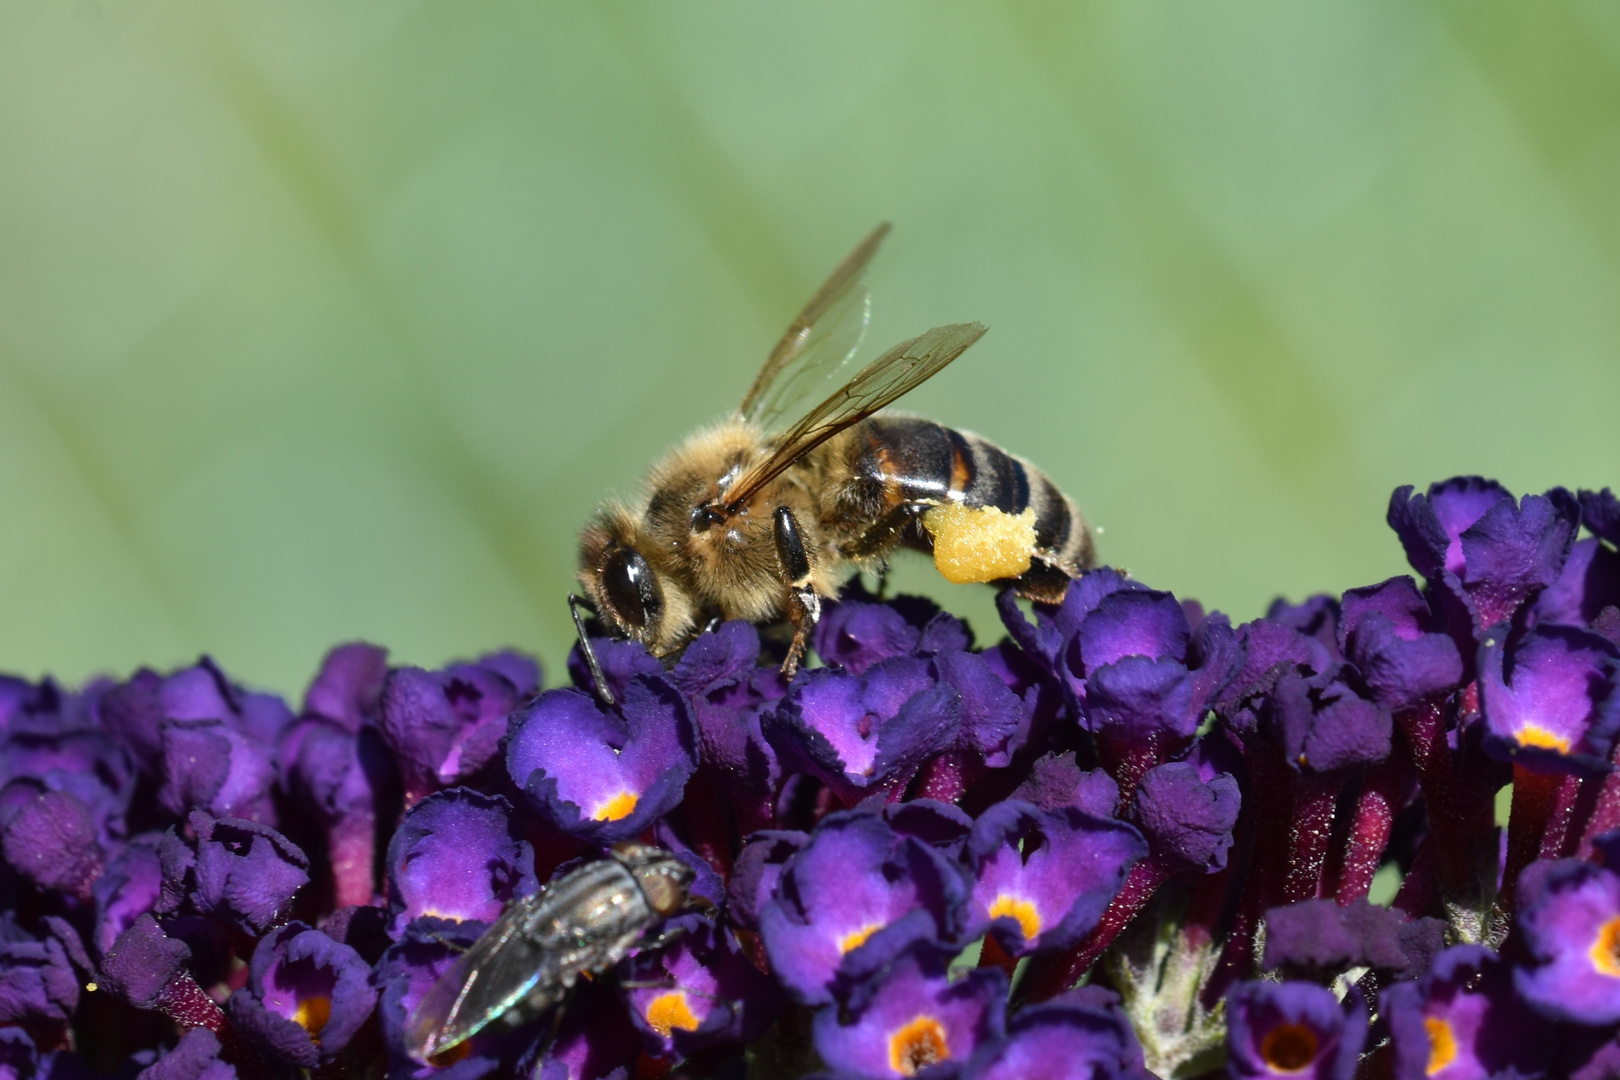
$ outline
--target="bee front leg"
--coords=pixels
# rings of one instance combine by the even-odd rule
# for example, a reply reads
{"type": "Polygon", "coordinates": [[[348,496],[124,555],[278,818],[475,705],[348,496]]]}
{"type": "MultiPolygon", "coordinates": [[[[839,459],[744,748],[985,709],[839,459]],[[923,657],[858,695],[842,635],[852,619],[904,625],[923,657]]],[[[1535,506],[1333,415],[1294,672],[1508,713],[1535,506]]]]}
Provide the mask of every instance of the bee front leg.
{"type": "Polygon", "coordinates": [[[773,513],[774,540],[783,580],[787,588],[787,615],[794,628],[794,637],[781,670],[785,678],[792,678],[804,653],[808,639],[820,617],[820,598],[813,589],[813,570],[800,526],[790,508],[779,505],[773,513]]]}

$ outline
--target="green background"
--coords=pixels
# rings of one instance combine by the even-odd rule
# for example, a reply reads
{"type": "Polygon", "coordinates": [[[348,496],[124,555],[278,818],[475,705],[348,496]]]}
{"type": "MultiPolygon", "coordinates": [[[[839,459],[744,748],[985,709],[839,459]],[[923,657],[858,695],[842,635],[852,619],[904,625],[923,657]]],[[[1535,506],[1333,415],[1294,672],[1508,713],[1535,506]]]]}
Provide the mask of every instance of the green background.
{"type": "MultiPolygon", "coordinates": [[[[565,610],[575,531],[603,492],[628,489],[661,448],[735,404],[776,335],[839,256],[880,219],[896,229],[871,275],[875,315],[866,355],[937,323],[979,318],[992,333],[907,406],[990,437],[1041,464],[1103,528],[1101,554],[1152,583],[1249,619],[1273,597],[1366,584],[1405,569],[1383,516],[1391,488],[1471,471],[1519,489],[1620,483],[1620,7],[1607,0],[1344,3],[673,3],[130,2],[57,0],[0,5],[0,669],[67,677],[181,663],[207,649],[244,681],[296,692],[329,644],[358,635],[426,665],[510,643],[558,662],[571,636],[565,610]]],[[[982,619],[988,590],[942,586],[915,560],[898,578],[982,619]]]]}

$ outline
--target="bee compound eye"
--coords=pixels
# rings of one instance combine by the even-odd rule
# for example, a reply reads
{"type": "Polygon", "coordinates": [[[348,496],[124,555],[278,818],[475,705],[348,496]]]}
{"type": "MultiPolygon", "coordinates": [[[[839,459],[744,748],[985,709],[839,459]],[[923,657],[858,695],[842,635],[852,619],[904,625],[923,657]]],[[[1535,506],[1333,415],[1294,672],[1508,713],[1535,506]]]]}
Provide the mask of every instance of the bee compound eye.
{"type": "Polygon", "coordinates": [[[650,566],[640,553],[630,548],[620,548],[609,555],[603,567],[602,584],[607,599],[615,614],[623,623],[640,630],[657,619],[661,611],[662,601],[660,589],[650,566]]]}

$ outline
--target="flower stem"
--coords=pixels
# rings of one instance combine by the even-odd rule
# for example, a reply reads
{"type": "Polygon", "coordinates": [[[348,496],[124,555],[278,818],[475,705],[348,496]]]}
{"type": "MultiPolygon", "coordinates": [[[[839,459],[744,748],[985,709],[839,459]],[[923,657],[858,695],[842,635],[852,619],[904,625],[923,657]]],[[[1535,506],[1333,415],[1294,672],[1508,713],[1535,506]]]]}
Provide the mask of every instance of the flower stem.
{"type": "Polygon", "coordinates": [[[1339,791],[1343,785],[1341,780],[1300,773],[1294,780],[1294,803],[1289,840],[1290,844],[1287,874],[1283,890],[1283,903],[1291,903],[1316,898],[1320,890],[1322,873],[1328,850],[1334,811],[1339,791]]]}
{"type": "Polygon", "coordinates": [[[1463,830],[1466,814],[1451,760],[1441,704],[1436,700],[1396,713],[1395,718],[1406,737],[1428,812],[1431,833],[1436,839],[1435,851],[1441,886],[1447,897],[1459,898],[1470,894],[1473,884],[1472,859],[1467,837],[1463,830]]]}
{"type": "Polygon", "coordinates": [[[1406,761],[1392,753],[1385,761],[1369,769],[1364,778],[1338,876],[1335,898],[1342,907],[1366,896],[1388,842],[1395,815],[1403,798],[1410,790],[1410,772],[1406,761]]]}
{"type": "Polygon", "coordinates": [[[1035,981],[1028,993],[1022,995],[1026,1000],[1039,1001],[1045,1000],[1073,986],[1149,901],[1157,889],[1178,869],[1168,861],[1152,855],[1133,866],[1121,888],[1103,914],[1096,927],[1072,950],[1035,981]]]}
{"type": "Polygon", "coordinates": [[[1507,852],[1502,885],[1498,899],[1498,907],[1505,913],[1512,913],[1516,882],[1520,872],[1540,854],[1542,839],[1557,803],[1563,777],[1559,774],[1535,772],[1515,762],[1512,800],[1508,830],[1507,852]]]}

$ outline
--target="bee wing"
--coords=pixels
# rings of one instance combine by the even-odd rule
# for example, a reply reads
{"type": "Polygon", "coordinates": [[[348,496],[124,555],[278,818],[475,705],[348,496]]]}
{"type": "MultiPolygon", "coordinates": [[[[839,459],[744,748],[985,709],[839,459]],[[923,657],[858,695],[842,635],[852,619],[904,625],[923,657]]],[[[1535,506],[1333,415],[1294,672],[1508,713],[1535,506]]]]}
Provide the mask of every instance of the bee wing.
{"type": "Polygon", "coordinates": [[[803,455],[840,432],[885,407],[937,373],[978,340],[988,328],[975,322],[937,327],[916,338],[901,343],[859,371],[846,385],[813,409],[776,440],[769,456],[740,475],[723,494],[724,507],[731,512],[745,504],[753,495],[803,455]]]}
{"type": "Polygon", "coordinates": [[[740,406],[740,413],[769,431],[855,353],[865,333],[870,313],[870,298],[860,278],[888,232],[889,224],[880,224],[837,267],[795,319],[773,349],[740,406]]]}
{"type": "Polygon", "coordinates": [[[551,951],[531,932],[530,919],[545,892],[541,892],[509,907],[499,920],[451,965],[415,1006],[407,1025],[407,1044],[412,1055],[423,1062],[456,1046],[477,1033],[532,994],[554,959],[551,951]]]}

